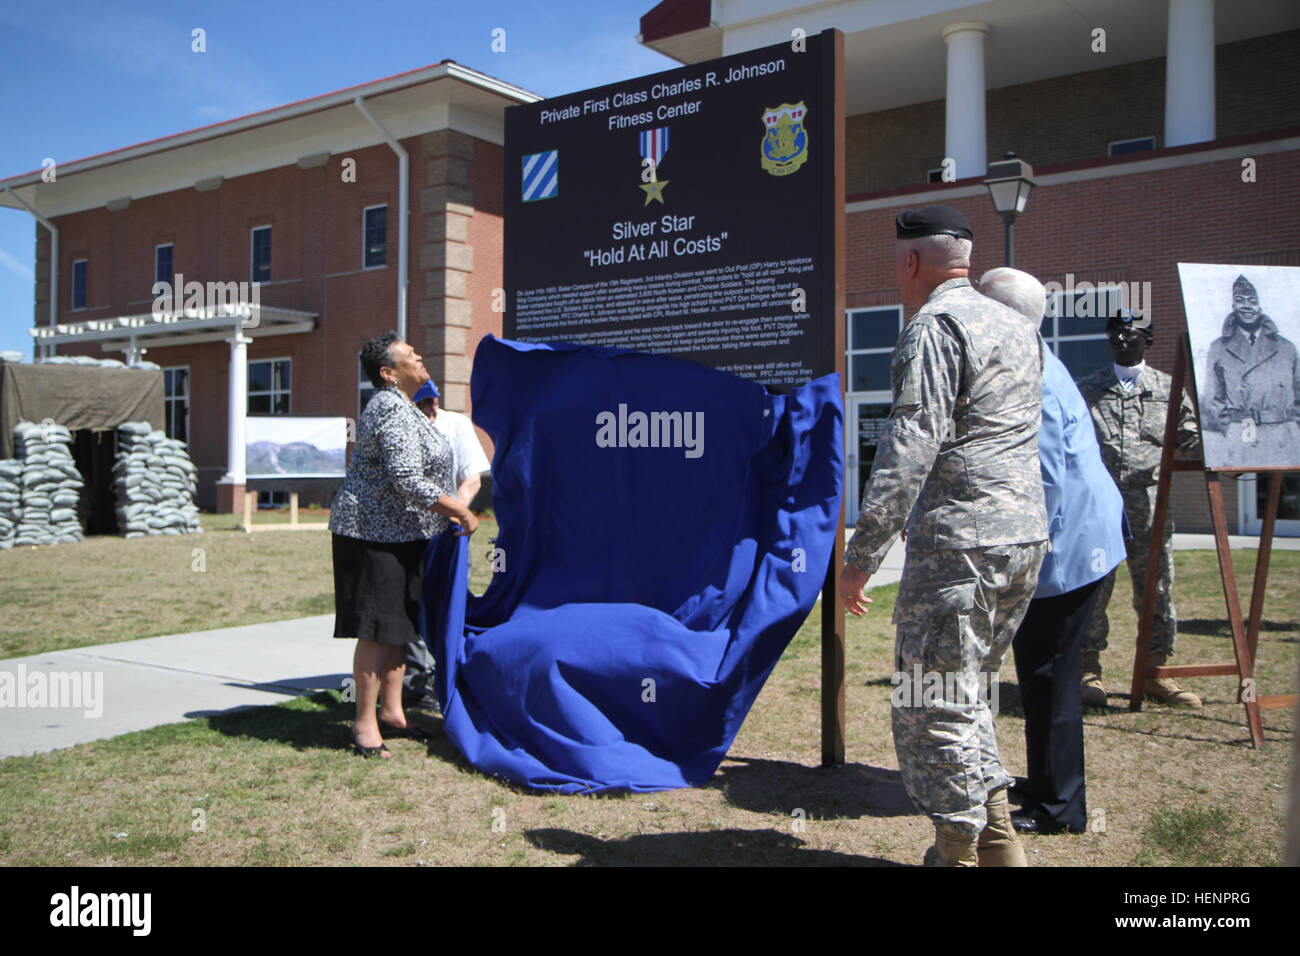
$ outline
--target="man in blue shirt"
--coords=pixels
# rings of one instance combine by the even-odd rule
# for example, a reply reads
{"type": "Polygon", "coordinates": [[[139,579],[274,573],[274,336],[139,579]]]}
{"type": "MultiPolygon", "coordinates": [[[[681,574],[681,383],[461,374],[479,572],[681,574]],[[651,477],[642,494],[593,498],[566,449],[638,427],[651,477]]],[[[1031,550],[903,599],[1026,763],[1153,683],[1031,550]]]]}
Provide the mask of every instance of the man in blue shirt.
{"type": "MultiPolygon", "coordinates": [[[[1038,441],[1051,548],[1043,560],[1034,597],[1012,643],[1025,718],[1028,783],[1024,809],[1011,814],[1012,823],[1022,832],[1084,832],[1087,820],[1085,792],[1080,666],[1082,641],[1100,593],[1102,581],[1125,557],[1122,496],[1104,466],[1088,406],[1064,365],[1045,347],[1042,418],[1038,441]]],[[[1001,267],[983,275],[980,292],[1018,311],[1037,328],[1045,311],[1046,295],[1042,285],[1029,274],[1001,267]]]]}

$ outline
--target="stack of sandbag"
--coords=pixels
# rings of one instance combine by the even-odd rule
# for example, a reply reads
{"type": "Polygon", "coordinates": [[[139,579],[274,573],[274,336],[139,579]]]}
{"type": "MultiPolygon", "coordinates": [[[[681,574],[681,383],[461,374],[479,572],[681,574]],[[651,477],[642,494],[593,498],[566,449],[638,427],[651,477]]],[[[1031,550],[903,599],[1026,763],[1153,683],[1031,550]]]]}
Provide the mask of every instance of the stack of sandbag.
{"type": "Polygon", "coordinates": [[[20,481],[20,512],[13,545],[40,545],[83,541],[84,537],[77,513],[77,506],[83,482],[70,451],[71,433],[65,426],[45,423],[20,422],[14,429],[15,456],[23,463],[20,481]]]}
{"type": "Polygon", "coordinates": [[[20,514],[22,462],[15,459],[0,460],[0,549],[12,548],[20,514]]]}
{"type": "Polygon", "coordinates": [[[116,359],[105,359],[82,355],[65,356],[61,355],[56,355],[43,358],[40,364],[59,365],[71,365],[87,367],[116,368],[127,368],[126,363],[116,359]]]}
{"type": "Polygon", "coordinates": [[[114,485],[119,529],[128,538],[149,535],[177,535],[185,533],[202,533],[197,506],[193,503],[198,473],[189,458],[184,442],[167,438],[162,430],[153,430],[147,422],[131,422],[119,426],[117,434],[117,456],[114,466],[114,485]]]}

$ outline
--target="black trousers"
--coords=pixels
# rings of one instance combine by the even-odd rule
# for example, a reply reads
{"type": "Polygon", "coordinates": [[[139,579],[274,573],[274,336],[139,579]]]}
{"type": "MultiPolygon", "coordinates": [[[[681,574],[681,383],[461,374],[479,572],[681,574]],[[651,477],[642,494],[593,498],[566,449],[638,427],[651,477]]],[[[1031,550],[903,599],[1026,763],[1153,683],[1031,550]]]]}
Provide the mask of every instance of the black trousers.
{"type": "Polygon", "coordinates": [[[1033,600],[1012,643],[1024,714],[1030,802],[1026,809],[1040,809],[1059,824],[1080,833],[1087,824],[1081,694],[1081,649],[1085,631],[1097,600],[1102,580],[1097,581],[1065,594],[1033,600]]]}

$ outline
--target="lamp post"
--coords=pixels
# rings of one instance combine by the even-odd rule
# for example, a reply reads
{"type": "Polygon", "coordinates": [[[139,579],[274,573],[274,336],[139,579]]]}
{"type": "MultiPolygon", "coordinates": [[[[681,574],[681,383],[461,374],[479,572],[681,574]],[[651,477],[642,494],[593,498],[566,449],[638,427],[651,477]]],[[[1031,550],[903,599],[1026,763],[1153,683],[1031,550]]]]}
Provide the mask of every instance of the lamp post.
{"type": "Polygon", "coordinates": [[[1012,268],[1014,255],[1013,226],[1015,218],[1023,212],[1030,192],[1035,185],[1032,168],[1029,164],[1015,157],[1014,152],[1006,152],[1004,160],[988,165],[985,183],[995,208],[1005,223],[1005,251],[1006,265],[1012,268]]]}

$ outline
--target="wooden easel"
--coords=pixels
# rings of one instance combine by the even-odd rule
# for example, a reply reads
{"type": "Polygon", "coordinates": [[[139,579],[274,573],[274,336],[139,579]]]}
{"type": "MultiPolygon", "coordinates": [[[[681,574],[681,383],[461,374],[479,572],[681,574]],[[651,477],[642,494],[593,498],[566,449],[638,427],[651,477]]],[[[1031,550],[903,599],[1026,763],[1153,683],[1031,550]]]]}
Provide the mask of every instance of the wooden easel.
{"type": "MultiPolygon", "coordinates": [[[[1254,665],[1283,473],[1296,469],[1281,467],[1258,467],[1211,470],[1205,466],[1204,458],[1176,460],[1174,454],[1183,389],[1189,377],[1190,341],[1185,332],[1176,356],[1165,431],[1145,589],[1132,677],[1130,712],[1142,709],[1144,678],[1213,676],[1234,675],[1238,677],[1237,698],[1244,706],[1253,748],[1258,748],[1264,741],[1260,710],[1296,706],[1297,694],[1262,696],[1254,691],[1254,665]],[[1160,555],[1163,545],[1173,471],[1201,471],[1204,476],[1235,655],[1235,663],[1184,665],[1148,666],[1149,644],[1154,615],[1160,555]],[[1230,547],[1219,474],[1257,472],[1270,474],[1268,502],[1262,521],[1248,619],[1243,619],[1230,547]]],[[[1195,387],[1190,391],[1198,422],[1201,418],[1195,387]]]]}
{"type": "Polygon", "coordinates": [[[322,522],[299,523],[299,496],[297,491],[290,491],[290,522],[286,524],[266,524],[253,526],[253,518],[257,509],[258,491],[246,491],[244,495],[244,520],[239,529],[245,532],[314,530],[327,529],[329,524],[322,522]]]}

